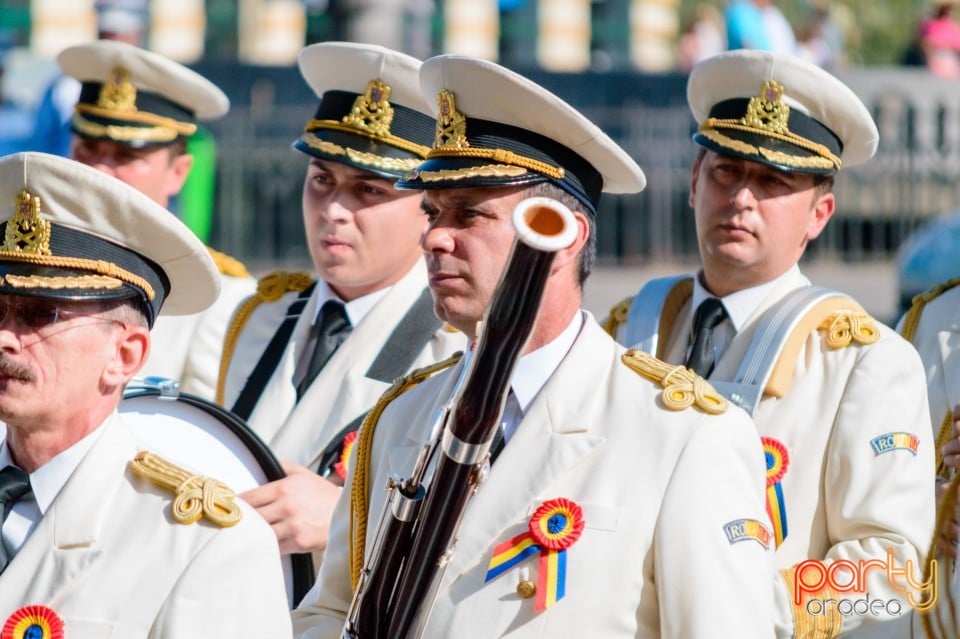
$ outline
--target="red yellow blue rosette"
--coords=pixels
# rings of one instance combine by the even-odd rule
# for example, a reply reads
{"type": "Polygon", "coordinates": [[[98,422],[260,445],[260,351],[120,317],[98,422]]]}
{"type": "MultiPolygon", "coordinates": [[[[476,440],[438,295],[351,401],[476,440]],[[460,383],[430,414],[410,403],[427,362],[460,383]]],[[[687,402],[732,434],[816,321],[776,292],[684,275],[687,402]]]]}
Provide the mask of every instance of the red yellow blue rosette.
{"type": "Polygon", "coordinates": [[[761,437],[765,454],[767,470],[766,475],[767,492],[766,499],[767,512],[773,525],[775,542],[778,549],[788,535],[787,517],[781,482],[789,466],[789,455],[785,446],[779,441],[771,437],[761,437]]]}
{"type": "Polygon", "coordinates": [[[0,633],[0,639],[64,639],[64,625],[62,620],[51,608],[41,605],[28,605],[17,610],[6,620],[0,633]]]}
{"type": "Polygon", "coordinates": [[[334,471],[344,483],[346,480],[349,460],[351,455],[359,432],[355,430],[347,434],[344,438],[341,447],[341,453],[339,461],[334,466],[334,471]]]}
{"type": "Polygon", "coordinates": [[[530,518],[527,531],[497,546],[494,550],[485,579],[486,583],[535,553],[540,552],[535,608],[538,612],[544,610],[564,597],[566,573],[566,550],[580,538],[584,524],[582,510],[578,504],[565,498],[557,498],[542,503],[530,518]]]}

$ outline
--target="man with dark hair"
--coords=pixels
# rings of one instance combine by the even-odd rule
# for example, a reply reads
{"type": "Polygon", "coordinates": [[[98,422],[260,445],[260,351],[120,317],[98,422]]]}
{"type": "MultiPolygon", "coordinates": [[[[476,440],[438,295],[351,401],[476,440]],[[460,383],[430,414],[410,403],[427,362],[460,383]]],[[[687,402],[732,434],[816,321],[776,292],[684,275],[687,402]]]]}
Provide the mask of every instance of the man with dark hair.
{"type": "MultiPolygon", "coordinates": [[[[768,637],[772,635],[769,532],[763,521],[763,458],[752,424],[742,411],[713,401],[717,394],[693,375],[677,379],[655,359],[624,352],[581,307],[582,289],[593,250],[593,222],[601,192],[630,193],[645,187],[644,173],[619,146],[576,110],[531,81],[490,62],[458,56],[440,56],[424,62],[420,76],[425,98],[437,101],[436,135],[428,158],[400,182],[403,187],[423,191],[423,206],[430,224],[422,241],[436,313],[476,341],[517,234],[510,218],[520,201],[542,194],[570,205],[565,231],[572,242],[555,253],[544,284],[542,304],[510,382],[505,402],[489,408],[499,419],[499,434],[482,443],[467,443],[450,430],[437,435],[435,457],[461,454],[483,478],[485,460],[496,460],[463,511],[452,552],[443,557],[436,597],[422,602],[423,637],[768,637]],[[697,400],[673,403],[674,382],[696,391],[697,400]]],[[[389,475],[409,477],[439,409],[455,395],[458,377],[479,351],[454,362],[412,375],[398,382],[364,424],[348,481],[349,499],[341,498],[333,517],[329,550],[317,586],[295,612],[295,630],[301,638],[340,637],[363,564],[372,558],[389,475]]],[[[434,530],[453,522],[418,521],[417,529],[434,530]]],[[[443,492],[446,486],[433,481],[426,490],[443,492]]],[[[405,562],[413,575],[423,567],[405,562]]],[[[387,611],[376,611],[388,624],[387,611]]]]}
{"type": "Polygon", "coordinates": [[[327,42],[307,46],[299,56],[300,71],[319,99],[318,108],[293,146],[308,158],[303,185],[302,209],[305,232],[316,273],[270,273],[261,279],[257,294],[246,300],[234,315],[224,356],[217,400],[241,415],[286,465],[288,476],[242,495],[274,526],[283,552],[322,551],[326,545],[330,515],[346,473],[347,459],[363,416],[395,379],[411,370],[446,358],[464,346],[463,335],[434,316],[419,240],[428,225],[417,194],[394,188],[397,178],[420,163],[433,136],[433,121],[418,89],[419,60],[376,45],[327,42]]]}
{"type": "Polygon", "coordinates": [[[911,598],[922,606],[932,594],[928,583],[917,589],[934,526],[933,451],[922,369],[915,351],[891,330],[872,319],[851,297],[811,285],[797,266],[807,247],[822,231],[835,211],[834,176],[843,168],[867,161],[875,153],[879,134],[867,108],[845,84],[817,66],[786,55],[742,50],[711,57],[695,67],[688,81],[687,98],[699,126],[693,140],[702,147],[692,167],[690,203],[694,212],[702,265],[698,275],[655,280],[610,314],[619,341],[700,373],[726,397],[752,413],[767,455],[767,508],[774,530],[778,574],[773,581],[778,637],[834,636],[888,620],[909,609],[911,598]],[[867,614],[857,614],[852,601],[883,600],[867,614]]]}

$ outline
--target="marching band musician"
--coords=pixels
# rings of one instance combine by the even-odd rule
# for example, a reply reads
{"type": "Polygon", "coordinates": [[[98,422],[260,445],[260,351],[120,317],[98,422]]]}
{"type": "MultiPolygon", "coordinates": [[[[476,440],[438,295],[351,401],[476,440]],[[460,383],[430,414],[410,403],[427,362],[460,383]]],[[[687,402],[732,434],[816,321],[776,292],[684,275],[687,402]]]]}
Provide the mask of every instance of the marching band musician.
{"type": "Polygon", "coordinates": [[[0,617],[3,637],[135,638],[230,637],[290,637],[290,620],[277,543],[266,523],[224,485],[152,454],[132,433],[133,417],[116,412],[126,384],[146,361],[151,345],[150,329],[159,313],[195,313],[212,304],[219,287],[217,270],[204,245],[167,211],[131,187],[71,160],[35,152],[0,158],[0,372],[0,418],[6,425],[6,437],[0,446],[0,502],[4,519],[0,549],[0,617]]]}
{"type": "Polygon", "coordinates": [[[929,596],[888,575],[906,572],[919,583],[934,526],[933,450],[922,367],[912,347],[845,295],[811,286],[797,266],[808,244],[819,235],[835,211],[834,179],[840,169],[867,161],[877,149],[878,132],[867,108],[847,86],[819,67],[785,55],[743,49],[708,58],[692,70],[686,95],[699,127],[694,139],[701,147],[692,167],[690,203],[693,207],[703,268],[696,276],[653,281],[610,315],[619,340],[695,370],[752,413],[767,454],[767,508],[775,531],[777,575],[774,579],[777,637],[848,637],[909,612],[908,593],[922,604],[929,596]],[[856,600],[877,603],[864,615],[856,600]]]}
{"type": "Polygon", "coordinates": [[[325,548],[330,516],[346,472],[346,459],[362,417],[394,380],[406,372],[446,358],[464,346],[465,336],[439,321],[434,314],[419,240],[428,225],[417,193],[394,189],[395,180],[421,162],[433,137],[433,120],[420,94],[418,80],[419,60],[375,45],[329,42],[304,47],[298,59],[301,73],[320,99],[317,111],[293,146],[309,158],[303,185],[303,221],[316,274],[277,272],[261,278],[257,293],[240,306],[232,320],[222,365],[218,400],[245,419],[285,465],[288,476],[242,495],[273,525],[283,553],[321,551],[325,548]]]}
{"type": "MultiPolygon", "coordinates": [[[[699,380],[651,358],[626,354],[581,307],[581,287],[590,270],[595,248],[594,223],[601,191],[630,194],[646,186],[642,170],[615,143],[581,114],[536,84],[491,62],[446,54],[425,61],[420,73],[422,91],[437,110],[435,142],[425,162],[401,180],[400,186],[420,190],[430,224],[423,240],[436,314],[474,339],[516,235],[509,219],[516,204],[530,196],[547,196],[570,207],[576,220],[576,241],[556,254],[546,284],[541,310],[511,382],[502,424],[503,446],[475,496],[466,504],[455,547],[426,622],[424,637],[772,637],[770,532],[763,509],[763,455],[750,419],[738,408],[711,402],[718,395],[699,380]],[[670,403],[675,382],[703,390],[692,403],[670,403]]],[[[369,558],[388,474],[408,477],[439,405],[446,401],[465,361],[452,358],[432,378],[423,370],[395,384],[412,389],[385,395],[360,432],[372,445],[353,454],[354,464],[369,458],[364,471],[352,465],[347,488],[334,513],[329,549],[316,586],[294,613],[295,634],[303,638],[339,637],[364,558],[369,558]]]]}
{"type": "MultiPolygon", "coordinates": [[[[56,58],[63,72],[83,84],[70,124],[72,135],[70,157],[100,170],[140,190],[167,209],[171,198],[180,192],[193,164],[193,156],[186,151],[186,140],[196,132],[198,119],[216,119],[226,114],[230,102],[218,87],[188,68],[165,57],[123,42],[103,40],[65,48],[56,58]]],[[[181,390],[213,401],[227,327],[232,310],[255,290],[255,282],[242,263],[227,255],[208,247],[221,275],[221,296],[202,314],[161,318],[153,332],[155,345],[141,375],[179,379],[181,390]]]]}

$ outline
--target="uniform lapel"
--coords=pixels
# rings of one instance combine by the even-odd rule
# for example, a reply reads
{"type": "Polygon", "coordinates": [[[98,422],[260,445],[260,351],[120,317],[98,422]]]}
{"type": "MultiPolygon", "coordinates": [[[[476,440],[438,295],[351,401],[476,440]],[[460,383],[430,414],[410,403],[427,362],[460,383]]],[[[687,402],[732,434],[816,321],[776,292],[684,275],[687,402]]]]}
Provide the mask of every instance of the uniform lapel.
{"type": "Polygon", "coordinates": [[[552,484],[604,442],[596,433],[593,422],[604,401],[603,393],[596,390],[607,388],[611,359],[615,356],[613,342],[591,318],[587,317],[584,328],[564,360],[529,407],[519,427],[499,457],[488,478],[471,501],[461,525],[455,555],[450,565],[447,579],[454,579],[488,561],[494,546],[524,531],[530,515],[545,500],[566,495],[553,494],[552,484]]]}
{"type": "Polygon", "coordinates": [[[113,416],[105,426],[99,438],[78,466],[37,527],[0,579],[0,612],[7,614],[17,607],[31,603],[45,603],[54,608],[73,590],[82,586],[84,579],[98,562],[107,559],[107,550],[99,546],[102,527],[111,513],[115,488],[119,482],[128,481],[126,464],[137,452],[134,441],[113,416]]]}
{"type": "Polygon", "coordinates": [[[369,409],[389,386],[389,382],[367,378],[366,373],[376,356],[383,348],[393,329],[419,296],[426,282],[425,264],[420,260],[369,312],[339,348],[320,372],[271,443],[271,447],[281,459],[288,459],[311,467],[332,438],[346,425],[369,409]]]}

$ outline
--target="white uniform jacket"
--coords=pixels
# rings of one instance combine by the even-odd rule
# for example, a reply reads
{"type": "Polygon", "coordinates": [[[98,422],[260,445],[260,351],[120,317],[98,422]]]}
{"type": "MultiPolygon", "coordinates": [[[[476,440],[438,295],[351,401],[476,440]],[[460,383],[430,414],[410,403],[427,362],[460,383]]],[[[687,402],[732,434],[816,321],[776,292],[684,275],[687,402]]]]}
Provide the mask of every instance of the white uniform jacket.
{"type": "MultiPolygon", "coordinates": [[[[708,415],[693,407],[673,412],[663,407],[660,387],[627,367],[620,359],[624,351],[588,316],[575,343],[528,408],[520,424],[465,511],[454,556],[445,573],[424,636],[434,638],[632,637],[657,638],[772,637],[771,552],[760,539],[765,535],[737,537],[738,523],[748,519],[766,526],[762,451],[749,417],[735,406],[720,415],[708,415]],[[535,612],[534,600],[517,595],[520,580],[537,580],[537,558],[529,558],[485,584],[484,578],[495,547],[526,530],[532,513],[547,499],[571,499],[583,508],[584,534],[566,551],[566,596],[542,612],[535,612]]],[[[372,449],[371,505],[366,549],[369,554],[385,492],[381,489],[391,471],[408,476],[436,408],[448,398],[462,362],[398,397],[382,414],[372,449]]],[[[294,629],[299,638],[338,637],[352,596],[347,558],[349,499],[342,497],[334,514],[328,552],[317,584],[294,614],[294,629]]]]}
{"type": "Polygon", "coordinates": [[[181,391],[197,395],[210,401],[214,399],[227,328],[235,308],[256,290],[256,280],[251,277],[235,277],[221,274],[221,289],[217,299],[212,306],[200,313],[181,316],[160,315],[151,331],[151,350],[147,361],[138,377],[158,376],[179,380],[181,391]]]}
{"type": "Polygon", "coordinates": [[[221,528],[204,520],[187,526],[173,521],[170,514],[173,493],[133,474],[128,463],[144,448],[126,429],[125,416],[113,416],[0,579],[0,618],[5,619],[25,605],[42,604],[54,610],[65,622],[65,636],[70,639],[124,638],[181,639],[186,637],[281,638],[291,635],[288,607],[276,539],[268,525],[253,510],[238,500],[244,518],[233,527],[221,528]]]}
{"type": "MultiPolygon", "coordinates": [[[[426,283],[426,270],[422,260],[418,260],[415,267],[393,286],[352,331],[319,373],[301,400],[297,404],[294,375],[308,339],[311,325],[317,309],[317,294],[313,295],[300,316],[284,352],[248,420],[249,425],[270,447],[279,459],[313,467],[324,449],[341,430],[372,407],[393,380],[380,380],[367,377],[367,372],[394,329],[424,290],[426,283]]],[[[234,404],[246,381],[297,295],[290,292],[274,302],[259,304],[246,322],[238,338],[226,373],[223,404],[229,408],[234,404]]],[[[410,369],[419,368],[446,358],[465,346],[465,336],[440,327],[418,355],[410,369]]]]}
{"type": "MultiPolygon", "coordinates": [[[[827,346],[825,330],[812,330],[798,354],[791,386],[783,398],[763,396],[754,416],[759,433],[782,444],[790,458],[780,483],[787,536],[776,552],[776,568],[789,570],[806,559],[830,562],[841,559],[887,561],[887,548],[893,551],[897,569],[911,561],[918,581],[934,529],[934,443],[931,435],[922,368],[915,350],[892,330],[878,323],[881,338],[871,345],[852,344],[842,349],[827,346]],[[914,450],[902,443],[909,441],[915,435],[914,450]],[[895,441],[896,447],[884,447],[886,441],[895,441]]],[[[710,376],[710,380],[732,380],[753,338],[760,316],[794,289],[811,284],[796,268],[769,293],[733,339],[710,376]]],[[[664,358],[671,363],[683,363],[693,320],[689,300],[673,324],[664,358]]],[[[775,580],[778,637],[793,637],[795,632],[794,613],[785,581],[775,580]]],[[[881,570],[871,570],[867,584],[870,600],[900,600],[905,611],[910,607],[890,585],[881,570]]],[[[877,615],[843,615],[843,632],[891,618],[883,611],[877,615]]],[[[853,600],[864,599],[864,593],[840,592],[839,597],[853,600]]]]}

